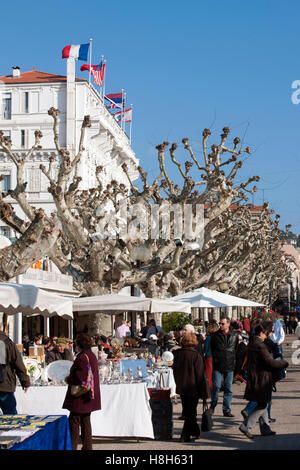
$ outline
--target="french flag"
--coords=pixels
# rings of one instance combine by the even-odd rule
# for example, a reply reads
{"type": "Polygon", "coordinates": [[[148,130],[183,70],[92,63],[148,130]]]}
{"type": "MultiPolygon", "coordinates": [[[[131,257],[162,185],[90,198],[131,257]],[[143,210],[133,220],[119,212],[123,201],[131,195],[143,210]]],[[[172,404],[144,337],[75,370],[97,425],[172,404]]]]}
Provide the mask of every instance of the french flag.
{"type": "Polygon", "coordinates": [[[69,45],[64,47],[62,51],[62,58],[73,58],[78,60],[87,61],[88,57],[89,48],[90,44],[88,42],[87,44],[75,45],[69,45]]]}

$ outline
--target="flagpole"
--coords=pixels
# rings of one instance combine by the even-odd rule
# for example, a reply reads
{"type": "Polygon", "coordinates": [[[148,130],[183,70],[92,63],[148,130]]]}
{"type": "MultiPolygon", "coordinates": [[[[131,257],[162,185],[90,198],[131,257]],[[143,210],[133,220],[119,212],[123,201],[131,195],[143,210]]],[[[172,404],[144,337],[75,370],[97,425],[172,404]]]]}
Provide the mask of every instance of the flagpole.
{"type": "MultiPolygon", "coordinates": [[[[101,79],[101,85],[99,85],[99,90],[100,96],[101,98],[101,91],[103,95],[103,86],[104,76],[102,81],[101,79]],[[101,89],[102,87],[102,91],[101,89]]],[[[103,67],[104,59],[103,61],[104,57],[105,56],[101,55],[101,63],[103,67]]],[[[101,78],[101,69],[100,71],[100,80],[101,78]]]]}
{"type": "Polygon", "coordinates": [[[130,105],[131,109],[131,114],[130,129],[130,137],[129,135],[130,139],[130,146],[131,144],[131,140],[132,126],[132,122],[133,108],[132,110],[133,106],[132,104],[130,105]]]}
{"type": "Polygon", "coordinates": [[[101,57],[102,67],[104,67],[104,70],[102,84],[102,96],[103,102],[104,104],[105,88],[105,77],[106,73],[105,75],[106,64],[106,60],[104,60],[104,56],[102,55],[101,57]]]}
{"type": "Polygon", "coordinates": [[[122,96],[121,111],[121,127],[123,130],[123,99],[124,89],[122,89],[122,96]]]}
{"type": "Polygon", "coordinates": [[[89,75],[89,87],[91,84],[91,71],[92,55],[92,39],[91,37],[89,41],[90,43],[90,53],[89,57],[90,61],[89,66],[90,64],[89,75]]]}
{"type": "Polygon", "coordinates": [[[105,94],[105,90],[106,74],[106,59],[104,62],[105,65],[104,70],[103,83],[103,87],[102,91],[103,95],[103,102],[104,100],[105,94]]]}
{"type": "Polygon", "coordinates": [[[125,115],[126,105],[126,99],[127,95],[125,91],[124,95],[124,99],[123,112],[123,122],[124,120],[123,129],[125,133],[126,131],[125,115]]]}

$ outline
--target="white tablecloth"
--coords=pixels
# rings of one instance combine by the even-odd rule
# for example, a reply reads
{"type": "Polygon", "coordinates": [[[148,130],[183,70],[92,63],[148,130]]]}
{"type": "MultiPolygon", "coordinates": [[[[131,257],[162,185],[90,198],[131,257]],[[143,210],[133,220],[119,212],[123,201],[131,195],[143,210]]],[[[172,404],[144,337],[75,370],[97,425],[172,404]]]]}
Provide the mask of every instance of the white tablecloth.
{"type": "MultiPolygon", "coordinates": [[[[91,419],[93,436],[114,437],[135,437],[154,438],[151,416],[151,410],[149,402],[149,396],[146,383],[129,384],[101,385],[101,410],[92,412],[91,419]]],[[[66,394],[67,386],[44,386],[42,387],[30,387],[27,394],[18,386],[15,394],[17,402],[17,410],[19,414],[46,415],[56,415],[69,414],[68,410],[62,409],[62,405],[66,394]]]]}

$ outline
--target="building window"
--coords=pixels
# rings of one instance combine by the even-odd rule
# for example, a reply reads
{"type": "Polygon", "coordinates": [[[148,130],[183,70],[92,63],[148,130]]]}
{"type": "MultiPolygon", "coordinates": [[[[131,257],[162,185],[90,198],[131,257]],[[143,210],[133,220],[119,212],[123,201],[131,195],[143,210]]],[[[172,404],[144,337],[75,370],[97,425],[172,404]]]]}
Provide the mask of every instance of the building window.
{"type": "Polygon", "coordinates": [[[9,130],[3,130],[3,137],[9,141],[10,143],[11,141],[11,131],[9,130]]]}
{"type": "Polygon", "coordinates": [[[11,189],[11,176],[10,172],[2,172],[3,175],[6,175],[5,179],[1,180],[0,184],[0,188],[1,192],[6,192],[11,189]]]}
{"type": "Polygon", "coordinates": [[[29,113],[29,92],[24,92],[22,96],[22,112],[27,113],[29,113]]]}
{"type": "Polygon", "coordinates": [[[25,113],[28,113],[29,111],[29,92],[25,92],[25,101],[24,105],[25,109],[24,108],[25,113]]]}
{"type": "Polygon", "coordinates": [[[3,113],[3,119],[11,119],[11,93],[4,93],[2,102],[3,110],[2,115],[3,113]]]}
{"type": "Polygon", "coordinates": [[[25,148],[25,130],[23,130],[25,129],[21,130],[21,148],[25,148]]]}

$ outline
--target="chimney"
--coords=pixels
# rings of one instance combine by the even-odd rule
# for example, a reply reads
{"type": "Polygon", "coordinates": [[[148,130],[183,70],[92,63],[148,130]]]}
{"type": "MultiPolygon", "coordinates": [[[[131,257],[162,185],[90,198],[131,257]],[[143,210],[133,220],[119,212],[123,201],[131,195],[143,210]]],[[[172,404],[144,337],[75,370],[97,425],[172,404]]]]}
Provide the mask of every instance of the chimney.
{"type": "Polygon", "coordinates": [[[19,78],[20,76],[20,67],[16,66],[17,67],[13,67],[13,78],[19,78]]]}

